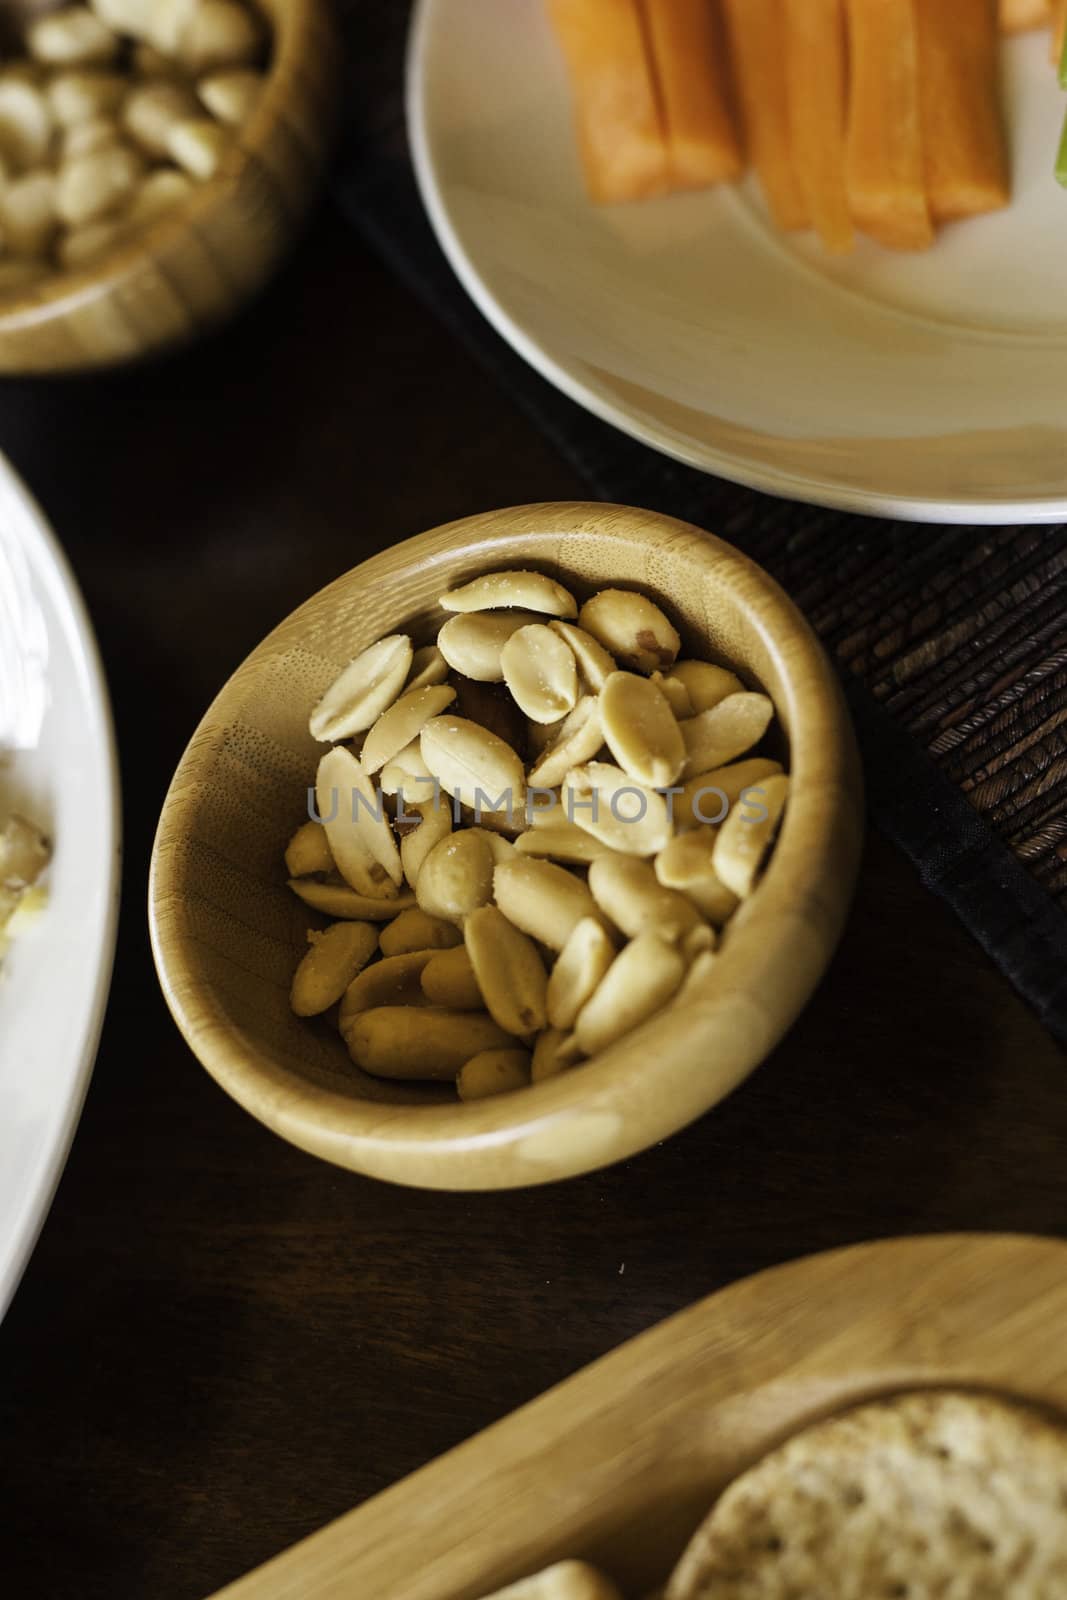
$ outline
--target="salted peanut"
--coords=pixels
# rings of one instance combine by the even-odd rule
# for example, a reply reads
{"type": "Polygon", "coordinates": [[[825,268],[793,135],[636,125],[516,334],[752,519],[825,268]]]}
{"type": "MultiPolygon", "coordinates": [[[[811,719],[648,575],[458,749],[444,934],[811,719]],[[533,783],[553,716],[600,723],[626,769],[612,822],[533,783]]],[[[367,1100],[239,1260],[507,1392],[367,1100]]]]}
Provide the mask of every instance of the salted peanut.
{"type": "Polygon", "coordinates": [[[668,668],[673,664],[680,648],[680,636],[662,610],[646,597],[635,592],[617,589],[608,589],[599,592],[583,605],[579,618],[580,625],[617,659],[620,665],[645,674],[668,668]]]}
{"type": "Polygon", "coordinates": [[[724,822],[730,810],[747,788],[756,787],[766,778],[781,772],[781,763],[765,758],[751,758],[699,773],[686,781],[681,792],[673,797],[673,816],[678,830],[710,825],[716,826],[724,822]]]}
{"type": "Polygon", "coordinates": [[[672,835],[673,829],[665,799],[654,790],[638,783],[620,768],[608,763],[590,762],[570,770],[564,781],[562,792],[564,810],[568,819],[615,850],[634,856],[651,856],[663,849],[672,835]]]}
{"type": "Polygon", "coordinates": [[[561,867],[546,861],[517,855],[513,860],[497,866],[494,873],[493,888],[497,905],[511,923],[534,939],[556,951],[562,950],[575,926],[583,917],[601,918],[590,892],[582,881],[561,867]]]}
{"type": "Polygon", "coordinates": [[[293,1011],[300,1016],[319,1015],[337,1002],[374,954],[378,946],[378,931],[371,923],[358,921],[337,922],[322,932],[308,932],[310,948],[298,966],[292,982],[291,1003],[293,1011]]]}
{"type": "Polygon", "coordinates": [[[287,885],[305,904],[326,915],[337,918],[380,921],[391,921],[402,909],[407,909],[415,904],[414,894],[402,892],[393,898],[365,896],[341,882],[323,882],[315,878],[290,878],[287,885]]]}
{"type": "Polygon", "coordinates": [[[430,686],[444,682],[448,675],[449,665],[436,644],[422,647],[414,650],[407,680],[404,686],[405,691],[430,686]]]}
{"type": "Polygon", "coordinates": [[[114,32],[95,14],[84,6],[71,6],[50,12],[30,22],[24,33],[25,45],[33,59],[52,66],[82,66],[107,64],[117,56],[120,43],[114,32]]]}
{"type": "Polygon", "coordinates": [[[196,118],[177,123],[169,131],[166,143],[166,152],[179,166],[197,180],[207,181],[215,175],[231,142],[230,134],[212,119],[196,118]]]}
{"type": "Polygon", "coordinates": [[[615,946],[601,924],[595,918],[583,918],[574,926],[549,975],[547,994],[547,1019],[554,1029],[565,1031],[572,1028],[580,1011],[593,994],[614,960],[616,953],[615,946]]]}
{"type": "Polygon", "coordinates": [[[421,984],[421,975],[436,952],[432,949],[389,955],[359,972],[345,988],[338,1017],[338,1028],[345,1037],[355,1017],[366,1011],[385,1006],[413,1005],[420,1006],[426,1003],[421,984]]]}
{"type": "Polygon", "coordinates": [[[714,870],[724,885],[743,899],[751,892],[762,864],[776,834],[788,794],[789,778],[783,773],[764,780],[760,799],[743,802],[733,810],[718,832],[712,856],[714,870]]]}
{"type": "Polygon", "coordinates": [[[602,856],[618,854],[611,847],[567,820],[563,811],[557,810],[556,814],[560,819],[557,826],[535,826],[523,833],[515,842],[515,849],[521,855],[555,860],[576,865],[586,865],[602,856]]]}
{"type": "Polygon", "coordinates": [[[446,800],[438,795],[430,795],[426,800],[412,801],[405,797],[404,813],[419,820],[397,825],[401,834],[400,853],[405,879],[416,890],[422,866],[427,856],[440,841],[450,835],[452,830],[452,818],[451,809],[446,800]]]}
{"type": "Polygon", "coordinates": [[[261,47],[262,37],[260,27],[250,10],[233,0],[199,0],[179,36],[177,54],[181,65],[196,76],[225,68],[246,67],[256,60],[261,47]]]}
{"type": "Polygon", "coordinates": [[[444,611],[465,613],[507,608],[518,608],[554,617],[571,618],[577,616],[577,606],[573,597],[563,586],[542,573],[522,570],[511,570],[486,574],[443,595],[439,602],[444,611]]]}
{"type": "Polygon", "coordinates": [[[368,733],[359,757],[366,772],[373,773],[417,739],[425,723],[445,709],[455,698],[455,690],[446,685],[433,685],[406,691],[379,717],[368,733]]]}
{"type": "Polygon", "coordinates": [[[567,1560],[556,1564],[536,1575],[522,1579],[491,1595],[485,1600],[622,1600],[615,1585],[594,1567],[582,1561],[567,1560]]]}
{"type": "Polygon", "coordinates": [[[0,154],[9,170],[17,174],[43,165],[47,160],[53,129],[52,115],[44,93],[37,85],[8,70],[0,74],[0,154]]]}
{"type": "Polygon", "coordinates": [[[264,80],[262,73],[249,69],[236,69],[216,72],[201,79],[197,86],[199,98],[211,115],[221,122],[236,127],[244,123],[252,112],[262,92],[264,80]]]}
{"type": "Polygon", "coordinates": [[[366,896],[394,897],[404,876],[400,855],[380,798],[356,757],[340,745],[327,752],[319,762],[316,779],[316,805],[337,870],[352,888],[366,896]]]}
{"type": "Polygon", "coordinates": [[[578,700],[570,714],[563,720],[556,737],[540,755],[529,773],[529,783],[533,788],[549,789],[558,787],[571,769],[593,758],[603,746],[604,736],[598,699],[592,695],[585,695],[578,700]]]}
{"type": "Polygon", "coordinates": [[[549,625],[568,645],[574,654],[583,686],[592,693],[598,693],[608,675],[616,669],[616,662],[602,644],[587,631],[576,624],[553,620],[549,625]]]}
{"type": "Polygon", "coordinates": [[[525,773],[519,756],[503,739],[477,724],[462,718],[446,715],[430,719],[422,728],[420,742],[422,757],[443,790],[468,806],[489,811],[509,809],[519,815],[525,804],[525,773]]]}
{"type": "Polygon", "coordinates": [[[78,122],[64,131],[60,145],[59,157],[61,166],[66,166],[84,156],[92,155],[104,149],[120,148],[124,143],[120,127],[113,117],[101,116],[78,122]]]}
{"type": "Polygon", "coordinates": [[[531,1081],[530,1066],[530,1051],[516,1048],[505,1048],[484,1051],[473,1057],[462,1066],[455,1082],[460,1101],[470,1102],[527,1087],[531,1081]]]}
{"type": "Polygon", "coordinates": [[[510,922],[496,906],[484,904],[467,917],[464,929],[465,945],[489,1015],[508,1033],[520,1037],[529,1037],[547,1025],[546,1003],[547,973],[533,940],[510,922]]]}
{"type": "Polygon", "coordinates": [[[321,741],[339,741],[370,728],[381,713],[399,696],[411,665],[413,652],[410,638],[401,634],[394,634],[377,641],[352,661],[334,681],[313,709],[309,721],[309,728],[313,737],[321,741]]]}
{"type": "Polygon", "coordinates": [[[18,814],[12,814],[0,830],[0,884],[19,893],[33,885],[49,863],[52,852],[47,838],[37,826],[18,814]]]}
{"type": "Polygon", "coordinates": [[[140,183],[123,215],[125,221],[131,225],[138,226],[154,220],[187,199],[193,191],[193,184],[187,175],[176,170],[164,168],[151,173],[140,183]]]}
{"type": "Polygon", "coordinates": [[[713,707],[733,693],[744,692],[745,686],[737,675],[725,668],[699,660],[687,660],[674,663],[670,677],[681,682],[688,694],[692,707],[692,714],[698,714],[713,707]]]}
{"type": "Polygon", "coordinates": [[[57,228],[56,205],[56,181],[51,173],[39,171],[15,179],[0,194],[0,228],[8,253],[18,257],[41,257],[47,253],[57,228]]]}
{"type": "Polygon", "coordinates": [[[504,681],[500,655],[505,645],[516,631],[540,620],[535,612],[517,611],[496,613],[477,612],[452,617],[442,625],[437,637],[437,647],[449,668],[474,681],[488,683],[504,681]]]}
{"type": "Polygon", "coordinates": [[[691,961],[682,984],[674,997],[673,1004],[683,1005],[699,997],[713,971],[716,957],[712,950],[706,949],[697,953],[691,961]]]}
{"type": "Polygon", "coordinates": [[[422,969],[421,986],[426,999],[432,1004],[456,1010],[485,1010],[485,1004],[466,946],[462,944],[455,948],[440,952],[422,969]]]}
{"type": "Polygon", "coordinates": [[[678,949],[651,930],[646,930],[630,941],[618,955],[596,991],[580,1012],[575,1025],[575,1036],[583,1051],[590,1056],[605,1048],[645,1021],[668,1002],[681,985],[686,973],[685,958],[678,949]]]}
{"type": "Polygon", "coordinates": [[[28,257],[26,258],[12,258],[0,260],[0,293],[11,292],[32,286],[35,283],[52,275],[52,268],[48,262],[28,257]]]}
{"type": "Polygon", "coordinates": [[[493,857],[484,837],[473,830],[460,830],[444,838],[431,849],[420,867],[415,894],[420,908],[430,915],[457,923],[492,899],[494,866],[493,857]]]}
{"type": "Polygon", "coordinates": [[[157,159],[166,158],[169,152],[169,139],[171,132],[177,125],[198,118],[201,114],[196,98],[186,86],[174,81],[163,80],[134,86],[122,107],[121,120],[124,131],[147,154],[157,159]]]}
{"type": "Polygon", "coordinates": [[[297,829],[290,840],[285,852],[285,865],[290,877],[301,877],[316,873],[334,872],[335,866],[322,825],[309,819],[297,829]]]}
{"type": "Polygon", "coordinates": [[[379,772],[379,785],[384,793],[392,795],[403,792],[406,809],[433,796],[435,783],[422,757],[418,737],[408,745],[402,748],[379,772]]]}
{"type": "Polygon", "coordinates": [[[124,219],[102,219],[67,231],[60,240],[56,252],[59,263],[63,268],[70,269],[95,260],[127,236],[128,231],[124,219]]]}
{"type": "Polygon", "coordinates": [[[685,757],[685,748],[679,726],[665,695],[656,684],[635,674],[621,671],[610,674],[601,691],[598,704],[604,739],[619,766],[639,782],[654,788],[671,785],[680,773],[685,757]]]}
{"type": "Polygon", "coordinates": [[[582,1053],[573,1034],[550,1026],[539,1034],[534,1045],[531,1066],[531,1081],[537,1083],[558,1075],[575,1065],[582,1058],[582,1053]]]}
{"type": "Polygon", "coordinates": [[[402,1005],[380,1007],[360,1013],[352,1019],[345,1038],[352,1060],[370,1074],[393,1079],[453,1080],[466,1061],[485,1050],[513,1047],[513,1040],[485,1014],[468,1011],[452,1011],[439,1007],[402,1005]]]}
{"type": "Polygon", "coordinates": [[[462,943],[462,935],[453,924],[442,919],[431,916],[417,906],[402,913],[382,931],[380,942],[383,956],[394,956],[418,951],[450,949],[462,943]]]}
{"type": "Polygon", "coordinates": [[[773,718],[773,704],[768,696],[758,693],[743,691],[728,696],[711,708],[695,715],[680,725],[685,746],[686,758],[683,774],[686,778],[733,761],[759,741],[773,718]]]}
{"type": "Polygon", "coordinates": [[[630,939],[647,929],[656,930],[665,941],[676,942],[702,922],[699,911],[687,896],[660,883],[650,862],[630,856],[615,854],[592,862],[589,872],[589,888],[595,901],[607,918],[630,939]]]}
{"type": "Polygon", "coordinates": [[[119,73],[73,69],[55,73],[44,87],[45,96],[54,121],[62,128],[71,129],[80,124],[116,112],[129,90],[129,79],[119,73]]]}
{"type": "Polygon", "coordinates": [[[468,827],[466,831],[483,838],[495,865],[513,858],[516,852],[515,844],[501,832],[478,825],[473,825],[468,827]]]}
{"type": "Polygon", "coordinates": [[[714,869],[712,862],[717,830],[708,826],[676,835],[655,858],[654,869],[658,881],[666,887],[683,892],[699,909],[705,918],[716,927],[722,927],[738,905],[738,897],[722,883],[714,869]]]}
{"type": "Polygon", "coordinates": [[[500,662],[504,680],[514,700],[526,717],[542,724],[554,723],[573,709],[578,696],[578,676],[574,653],[545,623],[535,623],[518,629],[508,640],[501,651],[500,662]]]}
{"type": "Polygon", "coordinates": [[[71,227],[77,227],[106,216],[121,208],[130,197],[144,170],[143,160],[137,153],[125,146],[115,144],[75,158],[61,168],[56,178],[55,205],[57,216],[71,227]]]}
{"type": "Polygon", "coordinates": [[[683,682],[672,674],[667,676],[658,671],[652,673],[650,681],[658,687],[664,696],[675,718],[681,721],[694,714],[694,710],[688,690],[683,682]]]}

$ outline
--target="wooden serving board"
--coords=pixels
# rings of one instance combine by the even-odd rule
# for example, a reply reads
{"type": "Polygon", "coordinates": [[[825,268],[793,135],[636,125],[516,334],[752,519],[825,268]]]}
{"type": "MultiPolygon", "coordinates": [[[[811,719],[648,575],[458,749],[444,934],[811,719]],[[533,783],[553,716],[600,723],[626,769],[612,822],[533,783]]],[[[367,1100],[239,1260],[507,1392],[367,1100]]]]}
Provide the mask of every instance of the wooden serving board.
{"type": "Polygon", "coordinates": [[[1005,1235],[946,1235],[850,1247],[778,1267],[736,1284],[665,1321],[225,1589],[214,1600],[472,1600],[566,1556],[586,1557],[614,1576],[630,1600],[662,1581],[714,1498],[733,1477],[790,1433],[846,1405],[905,1388],[952,1385],[994,1389],[1067,1411],[1067,1244],[1051,1240],[1005,1235]]]}

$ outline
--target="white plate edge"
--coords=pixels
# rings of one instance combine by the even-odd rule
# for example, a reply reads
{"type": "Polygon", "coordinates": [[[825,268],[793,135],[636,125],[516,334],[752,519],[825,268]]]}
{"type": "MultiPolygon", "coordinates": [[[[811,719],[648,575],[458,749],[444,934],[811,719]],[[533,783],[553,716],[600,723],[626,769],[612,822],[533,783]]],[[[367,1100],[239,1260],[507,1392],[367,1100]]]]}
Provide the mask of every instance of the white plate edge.
{"type": "Polygon", "coordinates": [[[104,912],[97,945],[92,1004],[86,1019],[79,1059],[63,1115],[54,1128],[41,1183],[25,1200],[0,1260],[0,1322],[9,1309],[50,1210],[77,1129],[95,1062],[110,990],[116,948],[121,887],[121,790],[117,746],[107,681],[91,621],[81,591],[67,557],[37,501],[6,458],[0,455],[0,474],[25,513],[24,541],[35,576],[47,583],[74,657],[89,689],[88,706],[104,759],[105,778],[110,800],[107,812],[108,836],[101,857],[107,872],[104,912]]]}

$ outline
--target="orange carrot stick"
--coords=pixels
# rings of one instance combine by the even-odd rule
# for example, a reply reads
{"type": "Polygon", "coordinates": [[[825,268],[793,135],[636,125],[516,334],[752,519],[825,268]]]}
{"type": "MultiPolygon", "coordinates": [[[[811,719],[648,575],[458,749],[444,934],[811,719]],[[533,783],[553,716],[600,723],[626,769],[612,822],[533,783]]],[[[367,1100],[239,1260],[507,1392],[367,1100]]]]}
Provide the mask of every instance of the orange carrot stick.
{"type": "Polygon", "coordinates": [[[794,230],[808,226],[808,215],[793,159],[789,130],[785,57],[783,47],[784,0],[725,0],[725,11],[748,149],[758,174],[774,220],[781,229],[794,230]]]}
{"type": "Polygon", "coordinates": [[[549,0],[549,14],[569,68],[580,147],[588,190],[593,201],[605,203],[638,199],[664,192],[670,185],[669,153],[645,42],[638,0],[549,0]]]}
{"type": "Polygon", "coordinates": [[[729,99],[724,39],[716,0],[641,0],[654,70],[666,124],[673,177],[680,187],[698,187],[738,178],[743,170],[741,140],[729,99]]]}
{"type": "Polygon", "coordinates": [[[935,222],[985,213],[1006,206],[1010,197],[1009,162],[999,94],[998,67],[999,43],[994,0],[918,0],[919,73],[925,179],[928,202],[935,222]]]}
{"type": "Polygon", "coordinates": [[[1058,66],[1062,56],[1065,34],[1067,30],[1067,0],[1052,0],[1052,13],[1053,29],[1051,38],[1050,53],[1051,59],[1054,65],[1058,66]]]}
{"type": "Polygon", "coordinates": [[[918,47],[915,0],[848,0],[849,46],[851,80],[846,148],[846,178],[851,212],[858,227],[887,246],[905,250],[927,248],[933,241],[933,230],[925,192],[918,75],[918,47]]]}
{"type": "Polygon", "coordinates": [[[1053,0],[998,0],[998,18],[1000,31],[1004,33],[1015,33],[1049,25],[1052,19],[1053,0]]]}
{"type": "Polygon", "coordinates": [[[847,103],[847,47],[844,0],[786,0],[784,48],[787,71],[789,126],[795,165],[806,206],[826,248],[839,253],[853,249],[854,233],[845,181],[845,142],[847,103]]]}

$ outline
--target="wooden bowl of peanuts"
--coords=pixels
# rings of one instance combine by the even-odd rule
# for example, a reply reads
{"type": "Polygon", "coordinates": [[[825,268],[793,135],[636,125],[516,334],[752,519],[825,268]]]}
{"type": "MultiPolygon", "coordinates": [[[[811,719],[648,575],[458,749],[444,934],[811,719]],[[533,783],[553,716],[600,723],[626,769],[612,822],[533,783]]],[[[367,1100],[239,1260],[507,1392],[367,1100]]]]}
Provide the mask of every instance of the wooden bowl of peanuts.
{"type": "Polygon", "coordinates": [[[769,577],[728,545],[669,517],[624,507],[562,502],[474,515],[409,540],[367,561],[303,604],[254,651],[212,704],[181,762],[163,808],[151,866],[150,924],[157,971],[177,1024],[207,1069],[247,1110],[294,1144],[345,1167],[408,1185],[469,1190],[532,1185],[595,1169],[652,1145],[707,1111],[759,1064],[799,1013],[829,960],[844,923],[862,841],[861,787],[853,739],[836,678],[808,625],[769,577]]]}
{"type": "Polygon", "coordinates": [[[130,361],[189,339],[217,324],[262,285],[298,232],[325,163],[336,119],[338,51],[328,0],[65,0],[20,0],[6,15],[0,42],[0,374],[66,372],[130,361]]]}

